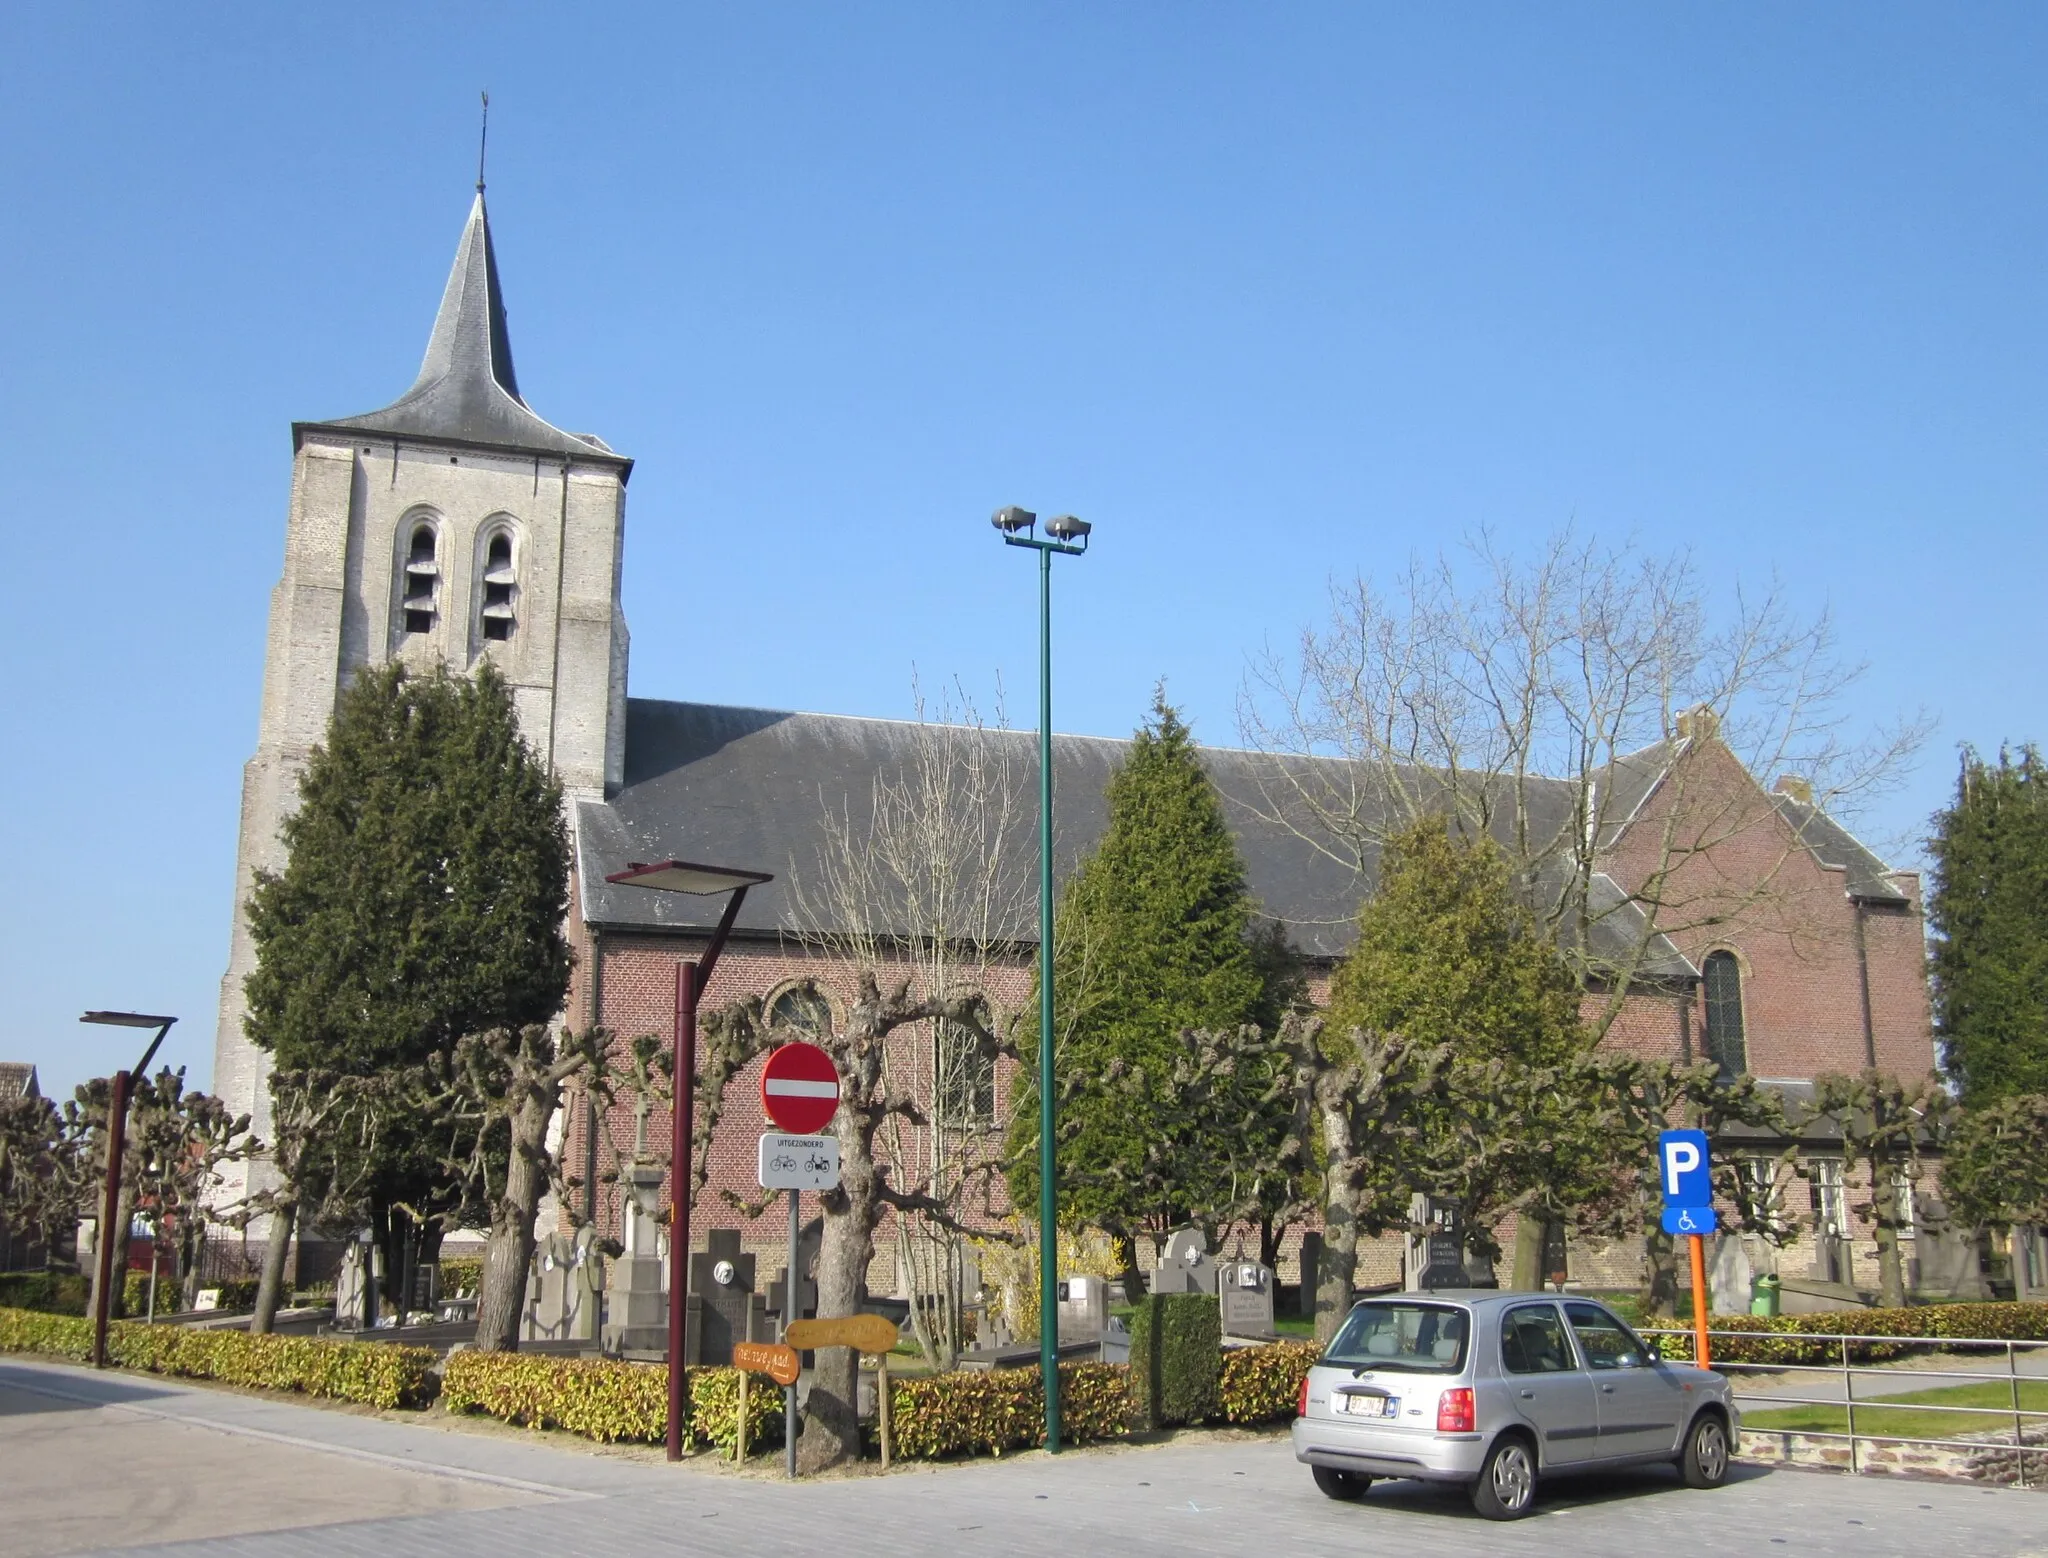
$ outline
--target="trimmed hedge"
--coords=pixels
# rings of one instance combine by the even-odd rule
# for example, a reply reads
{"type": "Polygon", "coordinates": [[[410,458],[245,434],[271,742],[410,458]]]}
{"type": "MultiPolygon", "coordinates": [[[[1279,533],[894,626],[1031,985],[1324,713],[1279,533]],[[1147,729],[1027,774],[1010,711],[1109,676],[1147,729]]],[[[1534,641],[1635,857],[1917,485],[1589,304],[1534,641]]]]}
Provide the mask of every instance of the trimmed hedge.
{"type": "Polygon", "coordinates": [[[1253,1423],[1292,1419],[1296,1414],[1302,1380],[1321,1354],[1323,1348],[1315,1342],[1282,1342],[1274,1344],[1228,1350],[1222,1357],[1219,1386],[1223,1418],[1232,1423],[1253,1423]]]}
{"type": "MultiPolygon", "coordinates": [[[[1709,1321],[1712,1331],[1754,1333],[1756,1340],[1714,1336],[1711,1350],[1716,1361],[1776,1364],[1839,1364],[1843,1345],[1825,1338],[1847,1335],[1898,1337],[1900,1342],[1871,1341],[1848,1344],[1850,1363],[1883,1362],[1924,1350],[1924,1342],[1960,1337],[2048,1342],[2048,1302],[1992,1302],[1949,1304],[1772,1317],[1718,1315],[1709,1321]]],[[[1666,1357],[1690,1357],[1689,1335],[1652,1338],[1666,1357]]]]}
{"type": "MultiPolygon", "coordinates": [[[[896,1454],[906,1459],[982,1454],[1001,1455],[1006,1450],[1039,1446],[1044,1443],[1044,1398],[1041,1369],[1032,1367],[1012,1370],[958,1371],[927,1377],[891,1378],[893,1443],[896,1454]]],[[[1078,1363],[1059,1366],[1063,1443],[1077,1444],[1123,1438],[1129,1434],[1132,1416],[1131,1372],[1124,1364],[1078,1363]]]]}
{"type": "Polygon", "coordinates": [[[1219,1301],[1205,1294],[1149,1294],[1134,1307],[1131,1319],[1131,1392],[1138,1419],[1150,1428],[1201,1421],[1220,1412],[1221,1327],[1219,1301]]]}
{"type": "Polygon", "coordinates": [[[29,1271],[0,1274],[0,1308],[68,1315],[85,1315],[89,1293],[89,1282],[84,1275],[46,1271],[29,1271]]]}
{"type": "MultiPolygon", "coordinates": [[[[173,1325],[148,1325],[123,1321],[109,1324],[108,1361],[125,1368],[266,1389],[287,1391],[390,1408],[425,1406],[435,1395],[437,1354],[428,1348],[271,1335],[253,1336],[239,1330],[201,1331],[173,1325]]],[[[0,1309],[0,1352],[31,1352],[89,1362],[93,1327],[88,1319],[0,1309]]]]}
{"type": "Polygon", "coordinates": [[[476,1294],[480,1291],[484,1260],[481,1256],[461,1256],[443,1259],[439,1264],[440,1292],[448,1297],[460,1293],[476,1294]]]}
{"type": "MultiPolygon", "coordinates": [[[[464,1350],[451,1354],[444,1367],[441,1400],[450,1411],[480,1413],[523,1426],[560,1429],[602,1442],[659,1443],[665,1439],[667,1424],[667,1372],[662,1366],[601,1359],[582,1359],[464,1350]]],[[[730,1451],[737,1436],[738,1370],[709,1367],[688,1372],[692,1442],[708,1441],[730,1451]]],[[[767,1447],[781,1439],[782,1391],[770,1382],[758,1379],[748,1393],[749,1446],[767,1447]]]]}

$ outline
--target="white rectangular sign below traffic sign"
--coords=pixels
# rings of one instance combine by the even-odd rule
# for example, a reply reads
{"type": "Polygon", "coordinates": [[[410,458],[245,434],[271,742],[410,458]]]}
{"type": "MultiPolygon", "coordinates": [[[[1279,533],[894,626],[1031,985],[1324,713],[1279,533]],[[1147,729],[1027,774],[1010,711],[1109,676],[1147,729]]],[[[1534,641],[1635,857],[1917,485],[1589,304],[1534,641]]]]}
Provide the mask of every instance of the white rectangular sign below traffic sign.
{"type": "Polygon", "coordinates": [[[840,1182],[840,1145],[835,1135],[801,1136],[770,1132],[759,1137],[758,1182],[764,1189],[820,1191],[835,1188],[840,1182]]]}

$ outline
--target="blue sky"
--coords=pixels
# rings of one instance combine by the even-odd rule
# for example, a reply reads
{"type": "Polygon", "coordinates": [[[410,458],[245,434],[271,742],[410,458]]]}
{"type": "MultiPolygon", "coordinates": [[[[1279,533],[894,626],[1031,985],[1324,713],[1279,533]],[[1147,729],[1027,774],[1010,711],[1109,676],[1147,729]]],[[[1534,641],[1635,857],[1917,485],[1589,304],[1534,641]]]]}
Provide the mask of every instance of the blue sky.
{"type": "Polygon", "coordinates": [[[1028,561],[998,545],[985,516],[1006,501],[1093,519],[1098,548],[1058,580],[1058,724],[1092,734],[1128,731],[1161,674],[1206,739],[1229,740],[1246,655],[1318,614],[1330,574],[1388,573],[1482,525],[1529,542],[1559,527],[1693,552],[1717,587],[1779,579],[1805,610],[1834,609],[1847,654],[1871,665],[1855,711],[1871,723],[1924,706],[1937,730],[1912,780],[1865,824],[1874,836],[1914,835],[1952,782],[1955,745],[2044,735],[2038,621],[2048,423],[2044,84],[2048,13],[2037,6],[914,6],[37,7],[14,15],[0,109],[0,516],[11,566],[0,572],[0,966],[9,994],[0,1057],[36,1060],[53,1090],[132,1058],[74,1020],[89,1005],[180,1014],[168,1053],[206,1081],[229,921],[240,767],[253,749],[267,597],[279,570],[292,421],[379,407],[411,382],[470,193],[478,88],[492,92],[491,200],[522,387],[542,415],[633,454],[626,579],[636,693],[877,715],[906,713],[912,672],[1007,688],[1018,721],[1030,722],[1036,626],[1028,561]]]}

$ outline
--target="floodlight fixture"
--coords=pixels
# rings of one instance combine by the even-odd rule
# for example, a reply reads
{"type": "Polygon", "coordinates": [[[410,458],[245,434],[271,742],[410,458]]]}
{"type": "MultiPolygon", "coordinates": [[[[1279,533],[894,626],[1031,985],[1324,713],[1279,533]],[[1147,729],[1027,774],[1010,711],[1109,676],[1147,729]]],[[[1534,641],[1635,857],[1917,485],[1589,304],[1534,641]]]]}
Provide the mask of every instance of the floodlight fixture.
{"type": "Polygon", "coordinates": [[[1093,529],[1089,523],[1071,515],[1059,515],[1048,521],[1046,527],[1048,534],[1060,541],[1068,543],[1085,542],[1093,529]]]}
{"type": "Polygon", "coordinates": [[[1033,512],[1018,506],[1007,506],[997,510],[992,517],[992,525],[1007,536],[1030,530],[1036,525],[1037,515],[1033,512]]]}

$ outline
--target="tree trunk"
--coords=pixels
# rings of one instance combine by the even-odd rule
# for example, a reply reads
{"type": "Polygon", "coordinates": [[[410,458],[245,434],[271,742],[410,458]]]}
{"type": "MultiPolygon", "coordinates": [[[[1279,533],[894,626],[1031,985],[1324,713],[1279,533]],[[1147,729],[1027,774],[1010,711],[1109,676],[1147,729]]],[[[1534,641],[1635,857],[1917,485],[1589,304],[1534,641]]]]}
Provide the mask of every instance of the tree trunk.
{"type": "MultiPolygon", "coordinates": [[[[822,1197],[823,1230],[816,1274],[818,1317],[828,1318],[858,1314],[866,1298],[866,1265],[879,1210],[877,1173],[872,1154],[873,1125],[850,1107],[842,1107],[839,1120],[842,1161],[842,1183],[822,1197]]],[[[857,1408],[857,1354],[848,1348],[818,1349],[798,1448],[800,1473],[809,1474],[860,1456],[857,1408]]]]}
{"type": "Polygon", "coordinates": [[[1350,1123],[1342,1106],[1324,1106],[1323,1113],[1327,1157],[1323,1252],[1318,1264],[1315,1303],[1315,1337],[1326,1346],[1342,1324],[1351,1307],[1356,1270],[1358,1226],[1354,1203],[1357,1172],[1351,1148],[1350,1123]]]}
{"type": "Polygon", "coordinates": [[[1526,1213],[1518,1219],[1510,1284],[1515,1291],[1540,1291],[1544,1288],[1543,1253],[1546,1242],[1547,1226],[1542,1219],[1526,1213]]]}
{"type": "Polygon", "coordinates": [[[108,1313],[112,1319],[126,1318],[125,1304],[131,1228],[133,1224],[136,1193],[132,1185],[125,1183],[125,1177],[117,1195],[114,1236],[110,1269],[110,1289],[108,1313]]]}
{"type": "Polygon", "coordinates": [[[559,1087],[547,1087],[547,1097],[536,1096],[541,1089],[527,1089],[512,1119],[512,1141],[504,1191],[495,1201],[480,1290],[475,1345],[479,1351],[515,1351],[535,1245],[535,1223],[546,1179],[542,1166],[547,1160],[547,1133],[559,1087]]]}
{"type": "Polygon", "coordinates": [[[1672,1236],[1657,1231],[1646,1235],[1644,1272],[1645,1280],[1641,1296],[1645,1313],[1654,1317],[1670,1317],[1676,1313],[1678,1285],[1674,1249],[1672,1236]]]}
{"type": "Polygon", "coordinates": [[[250,1328],[250,1334],[268,1334],[272,1330],[276,1313],[281,1303],[285,1270],[296,1219],[297,1201],[295,1196],[278,1204],[272,1212],[269,1236],[250,1328]]]}
{"type": "Polygon", "coordinates": [[[1145,1294],[1147,1289],[1146,1278],[1138,1263],[1136,1236],[1126,1232],[1112,1235],[1113,1248],[1119,1265],[1127,1303],[1136,1304],[1145,1294]]]}

